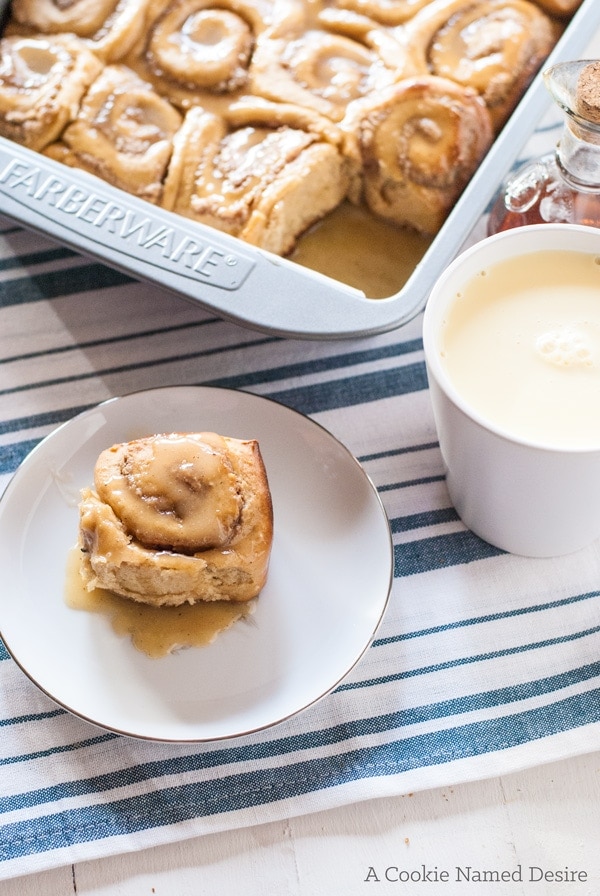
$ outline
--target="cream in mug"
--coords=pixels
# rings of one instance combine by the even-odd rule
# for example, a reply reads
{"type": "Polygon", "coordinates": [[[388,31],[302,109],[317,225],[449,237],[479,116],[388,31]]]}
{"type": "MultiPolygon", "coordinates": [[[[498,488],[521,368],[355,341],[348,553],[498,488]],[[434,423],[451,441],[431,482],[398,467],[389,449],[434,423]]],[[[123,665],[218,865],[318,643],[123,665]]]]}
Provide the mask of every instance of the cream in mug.
{"type": "Polygon", "coordinates": [[[506,260],[487,267],[465,285],[450,304],[441,328],[440,351],[442,362],[453,385],[465,402],[488,423],[518,438],[555,448],[600,448],[600,255],[571,251],[548,251],[544,250],[506,260]]]}

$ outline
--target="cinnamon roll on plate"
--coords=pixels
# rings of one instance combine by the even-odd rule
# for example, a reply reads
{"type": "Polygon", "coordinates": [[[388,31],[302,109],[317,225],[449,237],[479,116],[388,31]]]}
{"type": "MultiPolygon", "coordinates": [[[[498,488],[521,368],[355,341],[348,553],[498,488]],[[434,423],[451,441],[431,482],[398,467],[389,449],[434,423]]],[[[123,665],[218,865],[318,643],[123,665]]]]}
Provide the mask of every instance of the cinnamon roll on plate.
{"type": "Polygon", "coordinates": [[[226,118],[195,107],[188,112],[183,125],[175,136],[173,154],[166,177],[162,202],[163,207],[240,238],[249,243],[280,255],[289,253],[301,233],[342,201],[349,187],[353,163],[344,148],[344,134],[329,121],[298,107],[250,98],[233,103],[226,118]]]}
{"type": "Polygon", "coordinates": [[[213,433],[166,433],[115,445],[100,453],[94,472],[94,489],[83,489],[80,505],[79,541],[82,554],[81,574],[88,589],[101,588],[143,603],[159,606],[220,600],[246,602],[256,597],[266,582],[273,534],[273,511],[267,476],[257,441],[239,440],[213,433]]]}
{"type": "Polygon", "coordinates": [[[134,73],[123,65],[106,66],[93,83],[84,98],[77,118],[66,127],[60,140],[46,147],[45,154],[72,167],[81,168],[128,192],[154,203],[160,201],[163,181],[171,154],[173,138],[181,123],[180,113],[134,73]]]}
{"type": "Polygon", "coordinates": [[[476,91],[439,77],[429,75],[403,80],[354,106],[342,125],[355,135],[358,141],[361,160],[361,193],[352,197],[357,202],[364,202],[377,216],[428,235],[436,233],[492,142],[493,132],[488,110],[476,91]]]}
{"type": "Polygon", "coordinates": [[[71,35],[45,36],[25,37],[12,36],[0,39],[0,135],[38,152],[58,137],[66,124],[76,117],[84,92],[101,70],[101,64],[82,42],[71,35]]]}
{"type": "Polygon", "coordinates": [[[395,33],[410,54],[415,70],[441,76],[477,90],[488,106],[496,132],[502,127],[543,61],[554,46],[560,34],[561,27],[529,0],[434,0],[395,33]]]}
{"type": "Polygon", "coordinates": [[[10,20],[7,27],[7,33],[71,33],[83,38],[99,57],[106,62],[114,62],[122,59],[145,31],[145,12],[149,0],[12,0],[10,20]]]}

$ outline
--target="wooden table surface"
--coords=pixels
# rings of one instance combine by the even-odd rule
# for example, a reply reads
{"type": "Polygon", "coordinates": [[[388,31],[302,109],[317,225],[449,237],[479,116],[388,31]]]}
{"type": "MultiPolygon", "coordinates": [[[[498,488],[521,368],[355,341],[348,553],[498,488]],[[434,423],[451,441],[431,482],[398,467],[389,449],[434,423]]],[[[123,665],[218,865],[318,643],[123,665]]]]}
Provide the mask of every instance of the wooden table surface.
{"type": "Polygon", "coordinates": [[[263,896],[361,896],[365,894],[432,894],[436,896],[488,896],[560,896],[598,896],[600,892],[600,752],[488,780],[360,803],[342,808],[221,834],[216,834],[132,853],[63,867],[0,883],[0,896],[173,896],[210,896],[214,894],[263,896]]]}

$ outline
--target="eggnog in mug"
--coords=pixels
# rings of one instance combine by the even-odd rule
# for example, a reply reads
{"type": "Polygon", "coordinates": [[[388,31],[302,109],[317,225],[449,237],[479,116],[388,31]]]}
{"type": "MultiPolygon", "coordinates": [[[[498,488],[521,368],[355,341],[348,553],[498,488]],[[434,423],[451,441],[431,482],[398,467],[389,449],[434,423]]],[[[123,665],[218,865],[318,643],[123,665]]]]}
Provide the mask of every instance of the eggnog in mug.
{"type": "Polygon", "coordinates": [[[512,437],[553,448],[588,449],[600,447],[600,241],[597,253],[558,249],[534,251],[487,264],[462,284],[446,307],[439,333],[440,361],[450,382],[467,405],[485,421],[512,437]]]}
{"type": "Polygon", "coordinates": [[[423,317],[423,341],[430,396],[449,496],[463,522],[473,532],[500,549],[531,557],[555,557],[584,547],[600,537],[600,230],[580,225],[550,224],[525,226],[484,238],[462,252],[439,276],[430,293],[423,317]]]}

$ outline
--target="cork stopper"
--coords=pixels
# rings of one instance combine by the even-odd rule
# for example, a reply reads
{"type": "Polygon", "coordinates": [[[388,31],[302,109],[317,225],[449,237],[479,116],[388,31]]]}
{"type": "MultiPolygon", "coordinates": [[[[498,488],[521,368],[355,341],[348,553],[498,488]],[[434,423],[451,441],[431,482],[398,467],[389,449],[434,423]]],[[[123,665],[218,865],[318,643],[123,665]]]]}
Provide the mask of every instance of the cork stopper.
{"type": "Polygon", "coordinates": [[[580,73],[577,83],[575,101],[575,110],[582,118],[595,123],[600,123],[600,61],[594,61],[586,65],[580,73]]]}

